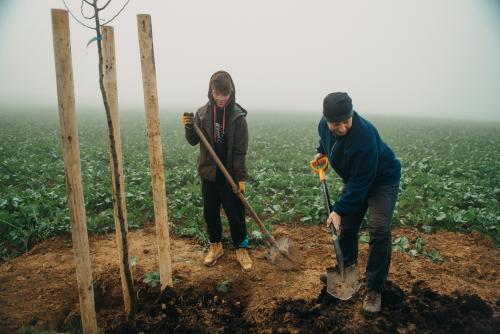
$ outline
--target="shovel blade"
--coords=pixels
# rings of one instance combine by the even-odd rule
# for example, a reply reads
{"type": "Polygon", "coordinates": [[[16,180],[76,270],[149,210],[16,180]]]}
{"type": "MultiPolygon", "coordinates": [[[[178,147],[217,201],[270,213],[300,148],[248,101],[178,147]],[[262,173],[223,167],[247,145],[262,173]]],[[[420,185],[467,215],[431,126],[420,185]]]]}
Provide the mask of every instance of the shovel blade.
{"type": "Polygon", "coordinates": [[[345,279],[343,280],[338,270],[337,269],[329,270],[327,272],[327,292],[332,296],[341,300],[348,300],[358,291],[360,287],[359,278],[359,274],[358,270],[357,265],[351,265],[345,269],[345,279]]]}
{"type": "Polygon", "coordinates": [[[300,254],[298,247],[289,239],[285,237],[276,240],[277,248],[276,246],[272,246],[268,255],[268,257],[273,264],[278,268],[282,270],[287,270],[296,269],[297,265],[300,254]]]}

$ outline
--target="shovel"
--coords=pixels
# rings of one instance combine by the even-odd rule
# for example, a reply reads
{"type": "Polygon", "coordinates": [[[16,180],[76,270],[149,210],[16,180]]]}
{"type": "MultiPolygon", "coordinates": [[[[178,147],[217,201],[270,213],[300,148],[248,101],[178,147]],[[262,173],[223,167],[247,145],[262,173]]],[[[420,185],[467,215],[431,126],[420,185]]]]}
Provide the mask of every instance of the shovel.
{"type": "Polygon", "coordinates": [[[271,247],[268,256],[272,263],[276,265],[279,269],[287,270],[295,268],[299,252],[297,248],[290,239],[284,237],[277,240],[271,235],[245,197],[230,175],[227,170],[218,157],[212,146],[208,141],[196,123],[193,123],[193,127],[196,133],[205,146],[230,185],[233,191],[247,209],[250,215],[262,231],[271,247]]]}
{"type": "MultiPolygon", "coordinates": [[[[335,228],[332,223],[330,226],[330,230],[337,262],[336,271],[335,269],[327,270],[327,292],[334,297],[343,300],[348,300],[360,289],[359,279],[359,275],[356,264],[348,267],[349,268],[345,268],[342,252],[336,232],[335,228]]],[[[321,158],[310,163],[310,168],[319,175],[326,209],[329,217],[331,213],[331,207],[330,200],[325,173],[328,167],[328,160],[326,156],[321,158]]]]}

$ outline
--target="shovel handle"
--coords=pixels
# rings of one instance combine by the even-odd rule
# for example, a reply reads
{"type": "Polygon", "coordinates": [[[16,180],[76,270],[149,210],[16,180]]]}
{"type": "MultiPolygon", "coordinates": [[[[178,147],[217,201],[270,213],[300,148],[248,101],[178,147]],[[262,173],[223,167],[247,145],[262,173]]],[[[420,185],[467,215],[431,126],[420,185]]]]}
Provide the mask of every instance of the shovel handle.
{"type": "MultiPolygon", "coordinates": [[[[336,258],[338,266],[338,270],[341,277],[342,281],[345,281],[345,267],[343,259],[343,256],[338,237],[335,227],[330,223],[330,230],[334,247],[335,253],[336,258]]],[[[326,180],[321,181],[322,185],[325,202],[325,206],[327,210],[328,216],[331,214],[330,200],[326,180]]]]}
{"type": "MultiPolygon", "coordinates": [[[[325,203],[325,207],[327,211],[328,217],[330,216],[331,212],[330,199],[327,184],[326,185],[326,180],[321,181],[321,182],[323,190],[324,199],[325,203]]],[[[338,238],[335,227],[334,228],[333,224],[330,224],[330,228],[333,240],[338,238]]]]}
{"type": "MultiPolygon", "coordinates": [[[[326,210],[329,218],[331,213],[331,209],[330,198],[324,172],[328,166],[328,161],[326,157],[321,158],[317,161],[325,159],[327,163],[323,162],[319,162],[322,163],[320,167],[313,165],[314,160],[310,164],[311,169],[319,174],[325,205],[326,210]]],[[[342,251],[339,242],[335,227],[331,223],[330,230],[336,258],[338,266],[338,270],[341,277],[342,281],[345,281],[345,268],[342,251]]]]}
{"type": "Polygon", "coordinates": [[[271,243],[275,247],[279,248],[275,238],[271,235],[262,222],[241,191],[232,178],[223,164],[218,157],[212,146],[208,141],[195,121],[193,127],[195,131],[199,138],[206,148],[227,180],[236,196],[238,197],[243,204],[248,210],[250,215],[257,224],[261,230],[271,243]]]}

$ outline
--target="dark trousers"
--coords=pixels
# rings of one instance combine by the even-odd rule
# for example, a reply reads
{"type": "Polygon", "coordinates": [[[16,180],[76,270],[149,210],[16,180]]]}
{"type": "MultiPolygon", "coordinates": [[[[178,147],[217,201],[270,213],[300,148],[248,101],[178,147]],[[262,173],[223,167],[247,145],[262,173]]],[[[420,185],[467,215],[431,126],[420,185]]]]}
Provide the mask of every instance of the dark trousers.
{"type": "Polygon", "coordinates": [[[370,237],[368,257],[366,269],[367,287],[376,291],[381,292],[387,279],[391,260],[392,243],[391,230],[392,218],[398,194],[399,183],[391,185],[376,185],[372,187],[362,208],[353,214],[342,218],[341,229],[341,233],[339,237],[339,242],[342,250],[344,261],[346,266],[357,262],[358,254],[358,244],[359,228],[366,213],[368,210],[368,228],[370,237]]]}
{"type": "Polygon", "coordinates": [[[207,225],[207,231],[210,243],[216,243],[221,241],[222,233],[222,226],[220,212],[221,204],[225,212],[229,222],[232,240],[234,248],[239,248],[242,243],[247,237],[247,231],[245,221],[245,209],[239,198],[235,195],[228,182],[222,181],[212,182],[202,178],[202,192],[204,208],[204,218],[207,225]]]}

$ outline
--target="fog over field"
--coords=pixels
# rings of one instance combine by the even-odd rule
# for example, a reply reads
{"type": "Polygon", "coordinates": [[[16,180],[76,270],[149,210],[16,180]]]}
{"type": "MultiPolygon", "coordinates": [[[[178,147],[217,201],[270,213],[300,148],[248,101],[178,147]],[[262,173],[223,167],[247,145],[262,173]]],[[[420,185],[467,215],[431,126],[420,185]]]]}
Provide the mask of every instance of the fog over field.
{"type": "MultiPolygon", "coordinates": [[[[143,112],[142,86],[136,23],[136,14],[147,13],[152,15],[159,97],[161,111],[174,113],[180,110],[192,110],[205,103],[208,79],[218,69],[229,70],[235,81],[238,101],[251,112],[321,112],[323,96],[332,91],[347,91],[353,99],[355,108],[363,114],[382,114],[500,121],[500,1],[478,0],[409,1],[387,0],[374,2],[350,1],[229,1],[132,1],[112,24],[115,28],[119,100],[121,109],[143,112]]],[[[0,115],[15,106],[53,113],[56,118],[57,101],[50,12],[50,8],[65,8],[61,0],[32,1],[28,0],[0,0],[0,115]]],[[[77,109],[81,110],[101,108],[97,77],[97,55],[95,43],[85,47],[95,33],[71,19],[71,35],[77,109]]],[[[103,18],[111,18],[125,1],[113,0],[103,18]]],[[[81,17],[79,1],[67,0],[68,5],[77,17],[81,17]]]]}

